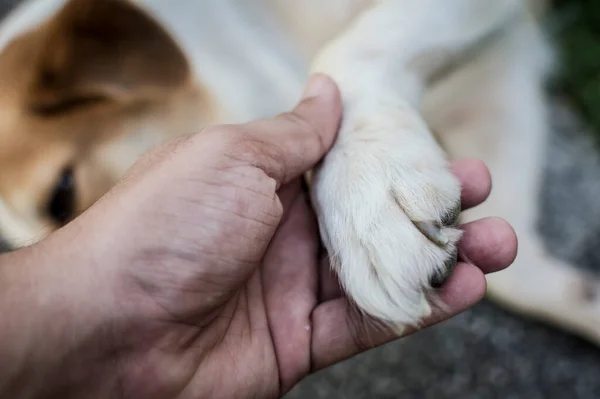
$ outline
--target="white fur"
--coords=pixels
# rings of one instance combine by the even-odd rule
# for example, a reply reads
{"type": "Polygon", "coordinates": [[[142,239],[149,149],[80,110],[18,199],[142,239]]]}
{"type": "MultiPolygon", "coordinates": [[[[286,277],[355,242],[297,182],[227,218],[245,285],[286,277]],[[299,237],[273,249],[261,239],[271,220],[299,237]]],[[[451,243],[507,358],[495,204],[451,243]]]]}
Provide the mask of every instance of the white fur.
{"type": "Polygon", "coordinates": [[[454,57],[465,53],[489,34],[519,15],[519,3],[514,1],[480,0],[384,0],[362,14],[349,30],[324,48],[313,63],[312,71],[326,73],[336,80],[342,92],[345,110],[344,119],[336,144],[315,175],[313,196],[324,241],[345,290],[362,311],[399,329],[405,325],[416,325],[431,312],[427,296],[432,275],[443,273],[444,264],[453,256],[460,234],[457,229],[445,228],[441,231],[450,241],[444,248],[425,238],[413,222],[440,222],[460,203],[460,186],[448,167],[447,159],[419,112],[421,98],[434,68],[412,68],[411,64],[421,56],[437,55],[436,64],[442,67],[454,57]]]}

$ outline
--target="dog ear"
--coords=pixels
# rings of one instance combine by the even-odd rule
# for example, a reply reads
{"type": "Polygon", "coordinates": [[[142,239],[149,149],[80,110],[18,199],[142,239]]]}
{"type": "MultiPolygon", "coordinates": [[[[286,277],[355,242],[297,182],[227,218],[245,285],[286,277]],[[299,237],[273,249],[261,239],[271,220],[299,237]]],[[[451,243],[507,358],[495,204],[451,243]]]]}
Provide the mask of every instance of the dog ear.
{"type": "Polygon", "coordinates": [[[128,0],[70,0],[58,14],[50,20],[45,28],[30,95],[30,107],[40,112],[56,112],[92,101],[128,101],[154,98],[183,85],[189,77],[189,66],[185,56],[170,35],[149,15],[128,0]]]}

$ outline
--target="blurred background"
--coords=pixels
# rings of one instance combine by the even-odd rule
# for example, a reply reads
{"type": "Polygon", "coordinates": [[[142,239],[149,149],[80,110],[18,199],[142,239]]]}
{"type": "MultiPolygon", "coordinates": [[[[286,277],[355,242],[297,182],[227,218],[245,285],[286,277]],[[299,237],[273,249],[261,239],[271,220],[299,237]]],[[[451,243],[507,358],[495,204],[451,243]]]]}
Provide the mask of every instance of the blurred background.
{"type": "MultiPolygon", "coordinates": [[[[600,398],[600,348],[557,330],[510,314],[485,301],[474,308],[451,320],[409,338],[384,346],[317,374],[300,384],[287,398],[294,399],[351,398],[487,399],[491,398],[528,399],[600,398]]],[[[551,252],[582,267],[600,272],[600,0],[554,0],[554,9],[548,21],[548,29],[560,46],[561,67],[549,88],[554,109],[552,138],[547,150],[548,162],[545,169],[545,182],[540,197],[543,212],[539,225],[551,252]]],[[[21,0],[0,0],[0,18],[4,15],[21,0]]]]}

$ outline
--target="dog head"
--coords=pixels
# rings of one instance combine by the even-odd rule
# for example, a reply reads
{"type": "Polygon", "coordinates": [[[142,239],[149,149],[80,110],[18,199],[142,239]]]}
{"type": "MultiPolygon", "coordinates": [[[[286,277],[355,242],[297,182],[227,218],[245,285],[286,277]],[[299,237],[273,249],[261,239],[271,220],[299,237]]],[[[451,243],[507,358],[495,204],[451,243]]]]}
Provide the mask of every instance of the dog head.
{"type": "Polygon", "coordinates": [[[131,2],[124,0],[70,0],[56,13],[41,24],[13,38],[0,52],[0,235],[13,246],[31,243],[66,223],[87,208],[109,189],[143,152],[170,137],[194,132],[204,125],[213,122],[215,111],[205,91],[193,80],[188,61],[181,50],[167,32],[150,16],[131,2]]]}

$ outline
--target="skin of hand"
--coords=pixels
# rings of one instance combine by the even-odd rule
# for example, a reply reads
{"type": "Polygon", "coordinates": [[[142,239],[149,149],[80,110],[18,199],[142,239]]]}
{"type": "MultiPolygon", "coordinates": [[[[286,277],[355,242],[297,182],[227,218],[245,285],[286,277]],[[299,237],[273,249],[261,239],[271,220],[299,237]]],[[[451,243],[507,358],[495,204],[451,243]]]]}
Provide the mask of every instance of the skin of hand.
{"type": "MultiPolygon", "coordinates": [[[[37,244],[0,256],[0,358],[4,366],[0,378],[0,396],[15,398],[273,398],[281,396],[308,374],[399,337],[358,316],[340,290],[320,251],[317,224],[299,177],[317,163],[333,142],[341,116],[341,100],[335,84],[325,76],[313,76],[301,102],[292,112],[242,125],[212,127],[190,137],[165,144],[142,158],[118,185],[80,217],[37,244]]],[[[473,264],[459,263],[450,279],[439,291],[447,310],[435,313],[426,325],[432,325],[474,305],[485,295],[485,274],[505,269],[516,257],[517,243],[514,231],[505,221],[489,218],[465,225],[460,250],[473,264]]],[[[491,184],[487,168],[476,160],[461,160],[452,165],[463,186],[462,198],[464,209],[480,204],[489,195],[491,184]]]]}

